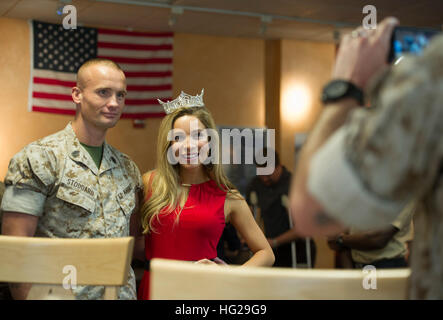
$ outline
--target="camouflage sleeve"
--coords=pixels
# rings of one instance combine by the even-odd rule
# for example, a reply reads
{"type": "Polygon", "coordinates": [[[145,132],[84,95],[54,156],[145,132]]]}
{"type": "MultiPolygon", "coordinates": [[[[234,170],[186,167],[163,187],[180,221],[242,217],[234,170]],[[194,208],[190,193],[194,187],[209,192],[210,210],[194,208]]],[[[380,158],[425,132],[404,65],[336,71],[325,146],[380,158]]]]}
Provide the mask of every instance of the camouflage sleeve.
{"type": "Polygon", "coordinates": [[[2,200],[1,207],[2,211],[7,211],[24,213],[39,216],[43,214],[45,200],[55,180],[55,171],[47,153],[44,149],[38,146],[29,145],[19,152],[11,159],[5,179],[5,192],[2,200]]]}
{"type": "Polygon", "coordinates": [[[330,215],[348,225],[358,228],[375,228],[393,222],[408,202],[421,197],[423,193],[428,192],[432,186],[442,158],[442,143],[441,145],[443,111],[441,107],[443,82],[433,70],[431,59],[405,59],[383,80],[383,85],[373,100],[377,108],[368,110],[359,109],[355,111],[344,126],[335,132],[313,157],[310,167],[308,186],[309,190],[330,215]]]}

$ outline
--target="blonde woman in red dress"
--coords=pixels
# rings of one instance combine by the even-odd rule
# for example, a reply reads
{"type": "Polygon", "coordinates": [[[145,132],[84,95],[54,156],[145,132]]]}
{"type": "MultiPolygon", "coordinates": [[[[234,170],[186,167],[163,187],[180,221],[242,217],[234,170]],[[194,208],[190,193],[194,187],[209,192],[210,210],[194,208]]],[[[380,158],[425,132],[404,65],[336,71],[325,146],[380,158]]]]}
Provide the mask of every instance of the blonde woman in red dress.
{"type": "Polygon", "coordinates": [[[199,263],[214,264],[220,261],[217,257],[217,245],[227,222],[231,223],[246,242],[253,255],[243,266],[272,266],[274,262],[274,255],[264,235],[256,223],[246,202],[224,174],[220,161],[202,162],[200,155],[209,156],[207,146],[210,139],[215,139],[214,145],[217,149],[213,155],[213,159],[218,157],[218,137],[214,121],[208,110],[203,106],[203,90],[200,95],[192,96],[183,93],[174,101],[162,103],[167,114],[160,125],[157,148],[157,165],[156,170],[144,174],[145,201],[141,211],[141,219],[144,236],[146,267],[138,293],[138,299],[149,299],[149,261],[154,258],[159,258],[192,261],[199,263]]]}

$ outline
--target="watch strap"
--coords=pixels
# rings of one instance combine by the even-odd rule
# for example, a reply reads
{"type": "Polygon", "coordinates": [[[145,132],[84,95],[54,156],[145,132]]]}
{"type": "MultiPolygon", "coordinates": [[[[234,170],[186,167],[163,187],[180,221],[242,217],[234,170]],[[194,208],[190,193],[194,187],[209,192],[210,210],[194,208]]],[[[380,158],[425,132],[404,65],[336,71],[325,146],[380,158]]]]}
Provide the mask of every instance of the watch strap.
{"type": "Polygon", "coordinates": [[[351,82],[344,80],[340,80],[336,79],[329,82],[323,88],[321,100],[325,104],[338,101],[345,98],[354,98],[362,107],[364,104],[364,94],[363,90],[358,87],[351,82]],[[342,85],[346,85],[346,90],[341,94],[336,96],[329,94],[330,87],[338,83],[342,85]]]}

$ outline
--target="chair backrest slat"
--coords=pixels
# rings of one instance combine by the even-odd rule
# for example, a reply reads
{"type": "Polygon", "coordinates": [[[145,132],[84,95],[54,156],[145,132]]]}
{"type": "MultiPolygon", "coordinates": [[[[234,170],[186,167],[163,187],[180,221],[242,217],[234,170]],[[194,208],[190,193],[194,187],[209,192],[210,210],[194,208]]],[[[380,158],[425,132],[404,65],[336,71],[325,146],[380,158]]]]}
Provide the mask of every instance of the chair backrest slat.
{"type": "Polygon", "coordinates": [[[64,278],[76,272],[77,285],[99,285],[120,286],[126,283],[134,242],[133,237],[100,239],[59,239],[28,237],[0,236],[0,257],[1,261],[0,274],[0,282],[9,282],[51,284],[62,284],[64,278]]]}
{"type": "Polygon", "coordinates": [[[410,269],[376,270],[376,273],[364,273],[360,270],[308,269],[269,268],[229,266],[199,265],[188,262],[159,259],[153,259],[150,264],[151,276],[151,299],[196,299],[209,300],[213,299],[230,300],[259,300],[333,299],[406,299],[410,269]]]}

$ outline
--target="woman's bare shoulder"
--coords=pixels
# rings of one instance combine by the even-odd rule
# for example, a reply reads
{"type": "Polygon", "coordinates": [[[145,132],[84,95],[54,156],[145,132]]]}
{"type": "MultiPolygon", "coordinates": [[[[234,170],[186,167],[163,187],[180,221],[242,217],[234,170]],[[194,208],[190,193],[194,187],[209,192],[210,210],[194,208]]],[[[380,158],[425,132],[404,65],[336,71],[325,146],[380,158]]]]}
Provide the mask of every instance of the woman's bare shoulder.
{"type": "Polygon", "coordinates": [[[231,201],[240,200],[245,200],[243,196],[241,194],[237,189],[231,189],[231,190],[227,192],[226,199],[227,200],[231,201]]]}

